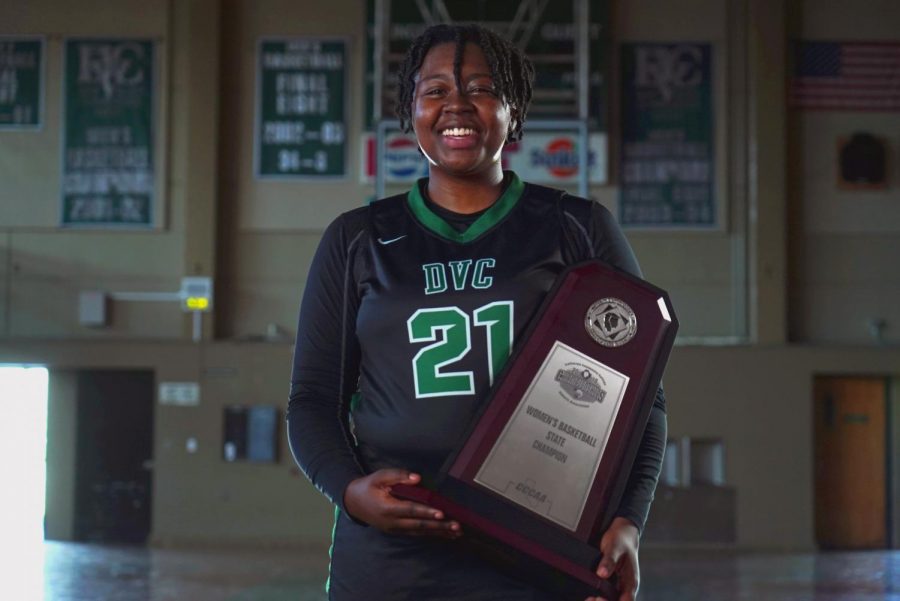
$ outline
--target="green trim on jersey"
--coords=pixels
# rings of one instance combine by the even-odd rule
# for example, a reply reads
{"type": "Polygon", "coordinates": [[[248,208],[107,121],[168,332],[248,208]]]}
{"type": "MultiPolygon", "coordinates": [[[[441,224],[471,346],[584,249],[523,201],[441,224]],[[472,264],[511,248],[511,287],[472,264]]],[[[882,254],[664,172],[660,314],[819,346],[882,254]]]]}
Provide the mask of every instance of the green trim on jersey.
{"type": "Polygon", "coordinates": [[[463,232],[458,232],[442,218],[428,208],[420,191],[419,182],[414,185],[407,196],[408,205],[414,216],[425,228],[442,237],[455,242],[466,243],[473,241],[502,220],[514,207],[521,198],[525,185],[515,173],[511,173],[511,180],[506,190],[499,199],[463,232]]]}
{"type": "Polygon", "coordinates": [[[334,518],[331,536],[331,542],[328,553],[329,559],[328,575],[324,587],[326,595],[327,597],[330,593],[331,583],[332,561],[336,529],[337,524],[340,514],[340,508],[335,504],[334,511],[334,518]]]}

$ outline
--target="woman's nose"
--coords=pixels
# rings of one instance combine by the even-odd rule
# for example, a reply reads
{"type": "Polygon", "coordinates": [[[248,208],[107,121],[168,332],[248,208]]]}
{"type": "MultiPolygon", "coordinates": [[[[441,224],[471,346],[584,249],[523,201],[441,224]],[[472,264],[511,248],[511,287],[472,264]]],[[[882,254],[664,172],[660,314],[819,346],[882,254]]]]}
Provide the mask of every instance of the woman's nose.
{"type": "Polygon", "coordinates": [[[450,91],[446,97],[446,101],[444,106],[444,110],[454,112],[464,112],[474,110],[469,95],[455,87],[450,91]]]}

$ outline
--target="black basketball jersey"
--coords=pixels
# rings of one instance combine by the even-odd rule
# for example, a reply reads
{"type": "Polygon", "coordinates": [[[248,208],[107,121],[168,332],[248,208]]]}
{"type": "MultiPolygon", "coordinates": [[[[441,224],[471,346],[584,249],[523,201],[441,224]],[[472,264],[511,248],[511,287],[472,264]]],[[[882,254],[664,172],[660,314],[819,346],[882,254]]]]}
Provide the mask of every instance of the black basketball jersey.
{"type": "Polygon", "coordinates": [[[523,184],[515,177],[499,200],[461,234],[427,208],[418,185],[411,193],[374,203],[369,211],[371,234],[366,240],[366,260],[355,277],[361,302],[355,322],[361,352],[359,398],[352,415],[360,452],[368,468],[405,467],[427,475],[434,474],[464,433],[493,380],[553,282],[571,257],[564,257],[557,192],[523,184]]]}
{"type": "MultiPolygon", "coordinates": [[[[344,490],[349,481],[383,467],[406,468],[432,478],[462,438],[495,378],[556,278],[567,265],[595,256],[634,274],[641,275],[629,246],[611,215],[601,205],[545,187],[524,183],[511,172],[503,195],[461,233],[428,207],[424,197],[425,179],[406,194],[390,197],[342,215],[327,229],[313,262],[301,308],[288,413],[291,448],[308,478],[342,509],[344,490]]],[[[357,552],[383,555],[387,547],[414,562],[426,561],[421,541],[398,540],[344,520],[339,524],[335,546],[336,558],[342,555],[337,543],[348,536],[357,552]]],[[[641,493],[634,519],[642,527],[658,473],[665,436],[664,420],[661,441],[656,439],[649,494],[641,493]]],[[[376,565],[369,577],[399,569],[390,562],[376,565]]],[[[358,570],[351,581],[370,587],[358,570]]],[[[415,573],[408,564],[400,568],[406,575],[415,573]]]]}

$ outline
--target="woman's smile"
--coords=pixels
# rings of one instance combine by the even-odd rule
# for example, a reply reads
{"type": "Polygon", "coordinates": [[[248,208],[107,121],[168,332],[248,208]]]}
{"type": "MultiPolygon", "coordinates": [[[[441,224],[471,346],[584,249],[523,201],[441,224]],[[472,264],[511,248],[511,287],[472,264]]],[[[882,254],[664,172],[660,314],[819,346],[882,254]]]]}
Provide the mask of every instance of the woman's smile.
{"type": "Polygon", "coordinates": [[[476,129],[468,128],[455,127],[446,129],[441,132],[441,139],[446,146],[451,149],[469,149],[475,147],[478,142],[476,129]]]}

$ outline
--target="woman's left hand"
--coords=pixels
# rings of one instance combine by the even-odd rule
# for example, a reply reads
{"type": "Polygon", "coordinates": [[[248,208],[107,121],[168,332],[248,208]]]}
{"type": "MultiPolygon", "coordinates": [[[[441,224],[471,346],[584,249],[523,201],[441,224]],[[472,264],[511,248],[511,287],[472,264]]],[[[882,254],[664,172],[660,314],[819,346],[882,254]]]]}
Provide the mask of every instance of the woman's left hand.
{"type": "Polygon", "coordinates": [[[634,601],[638,592],[640,577],[638,557],[639,537],[638,529],[630,520],[621,517],[616,517],[601,539],[600,547],[602,554],[602,560],[598,566],[597,573],[601,578],[609,578],[615,574],[618,580],[617,584],[620,595],[617,599],[605,599],[601,597],[589,597],[585,601],[634,601]]]}

